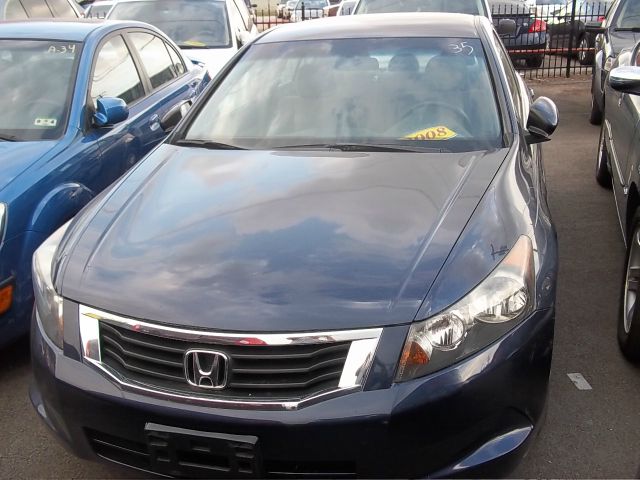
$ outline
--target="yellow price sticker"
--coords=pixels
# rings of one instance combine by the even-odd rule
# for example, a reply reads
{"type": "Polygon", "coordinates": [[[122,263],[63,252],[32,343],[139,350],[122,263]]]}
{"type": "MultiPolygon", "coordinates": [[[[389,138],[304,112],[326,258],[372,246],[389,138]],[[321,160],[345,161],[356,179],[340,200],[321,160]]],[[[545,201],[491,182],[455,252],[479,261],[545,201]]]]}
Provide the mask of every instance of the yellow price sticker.
{"type": "Polygon", "coordinates": [[[405,139],[418,140],[447,140],[456,137],[458,134],[447,127],[443,126],[437,126],[425,129],[409,134],[404,137],[405,139]]]}
{"type": "Polygon", "coordinates": [[[183,41],[184,46],[185,45],[195,47],[205,47],[206,45],[206,44],[199,41],[193,40],[183,41]]]}

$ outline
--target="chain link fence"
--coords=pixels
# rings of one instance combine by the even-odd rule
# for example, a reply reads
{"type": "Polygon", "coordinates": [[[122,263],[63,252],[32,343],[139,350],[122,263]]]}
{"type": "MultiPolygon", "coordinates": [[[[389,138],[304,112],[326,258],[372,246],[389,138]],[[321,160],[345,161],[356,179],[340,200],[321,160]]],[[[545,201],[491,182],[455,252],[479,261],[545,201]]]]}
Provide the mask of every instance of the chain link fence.
{"type": "MultiPolygon", "coordinates": [[[[567,77],[591,74],[595,50],[596,35],[590,31],[590,27],[600,26],[614,0],[606,0],[590,2],[582,0],[536,0],[535,5],[533,1],[521,0],[490,0],[493,23],[497,28],[515,22],[515,30],[500,36],[516,67],[525,78],[567,77]]],[[[274,9],[270,7],[256,12],[256,23],[261,31],[286,23],[311,20],[322,17],[351,14],[355,1],[317,8],[318,2],[314,0],[301,0],[278,4],[274,9]]]]}

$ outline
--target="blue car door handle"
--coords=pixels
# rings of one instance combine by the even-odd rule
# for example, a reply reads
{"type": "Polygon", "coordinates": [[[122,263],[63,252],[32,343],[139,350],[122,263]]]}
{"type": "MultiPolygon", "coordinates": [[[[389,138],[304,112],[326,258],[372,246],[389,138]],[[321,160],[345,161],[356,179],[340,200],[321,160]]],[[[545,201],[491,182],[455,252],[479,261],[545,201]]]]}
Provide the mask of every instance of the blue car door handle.
{"type": "Polygon", "coordinates": [[[155,131],[157,130],[161,127],[160,122],[160,118],[158,114],[155,114],[151,116],[149,122],[151,131],[155,131]]]}

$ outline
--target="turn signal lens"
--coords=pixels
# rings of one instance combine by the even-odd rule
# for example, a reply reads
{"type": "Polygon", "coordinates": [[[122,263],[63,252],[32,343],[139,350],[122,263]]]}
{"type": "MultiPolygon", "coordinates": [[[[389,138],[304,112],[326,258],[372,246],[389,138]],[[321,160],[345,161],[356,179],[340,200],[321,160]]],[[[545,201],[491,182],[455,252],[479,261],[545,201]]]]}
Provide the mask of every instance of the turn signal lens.
{"type": "Polygon", "coordinates": [[[0,288],[0,314],[3,314],[9,310],[12,304],[13,292],[14,288],[12,284],[11,284],[4,287],[0,288]]]}
{"type": "Polygon", "coordinates": [[[411,326],[399,364],[396,381],[404,381],[428,374],[445,367],[489,345],[517,325],[533,307],[534,299],[534,279],[533,250],[531,240],[525,236],[521,236],[507,255],[491,274],[464,298],[448,309],[435,316],[411,326]]]}

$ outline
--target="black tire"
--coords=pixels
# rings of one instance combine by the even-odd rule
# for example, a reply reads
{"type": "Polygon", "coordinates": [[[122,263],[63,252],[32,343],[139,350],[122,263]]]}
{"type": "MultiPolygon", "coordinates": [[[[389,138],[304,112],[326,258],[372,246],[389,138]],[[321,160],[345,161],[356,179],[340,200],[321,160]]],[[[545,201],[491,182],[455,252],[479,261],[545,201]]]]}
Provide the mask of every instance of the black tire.
{"type": "Polygon", "coordinates": [[[618,318],[617,332],[618,342],[623,355],[630,361],[635,363],[640,361],[640,296],[636,295],[640,292],[640,267],[638,267],[638,255],[640,251],[640,214],[636,212],[627,243],[627,255],[625,264],[626,268],[623,274],[621,294],[620,307],[618,318]],[[633,291],[633,306],[627,304],[628,296],[633,291]],[[632,272],[630,274],[630,267],[634,267],[632,272]],[[628,323],[624,320],[628,318],[628,323]],[[624,314],[626,309],[627,315],[624,314]]]}
{"type": "Polygon", "coordinates": [[[529,57],[525,60],[527,67],[532,68],[539,68],[543,65],[544,59],[544,55],[538,55],[540,56],[529,57]]]}
{"type": "Polygon", "coordinates": [[[595,85],[592,85],[591,108],[589,122],[594,125],[599,125],[602,123],[603,111],[595,98],[595,93],[596,89],[595,85]]]}
{"type": "Polygon", "coordinates": [[[609,162],[609,157],[604,135],[605,131],[604,125],[602,125],[596,160],[596,179],[599,185],[607,189],[612,189],[612,181],[609,162]]]}
{"type": "Polygon", "coordinates": [[[579,63],[584,66],[588,66],[593,65],[594,60],[595,56],[593,51],[585,51],[590,48],[589,41],[589,36],[586,34],[582,35],[578,43],[578,47],[580,50],[578,53],[577,58],[579,63]]]}

